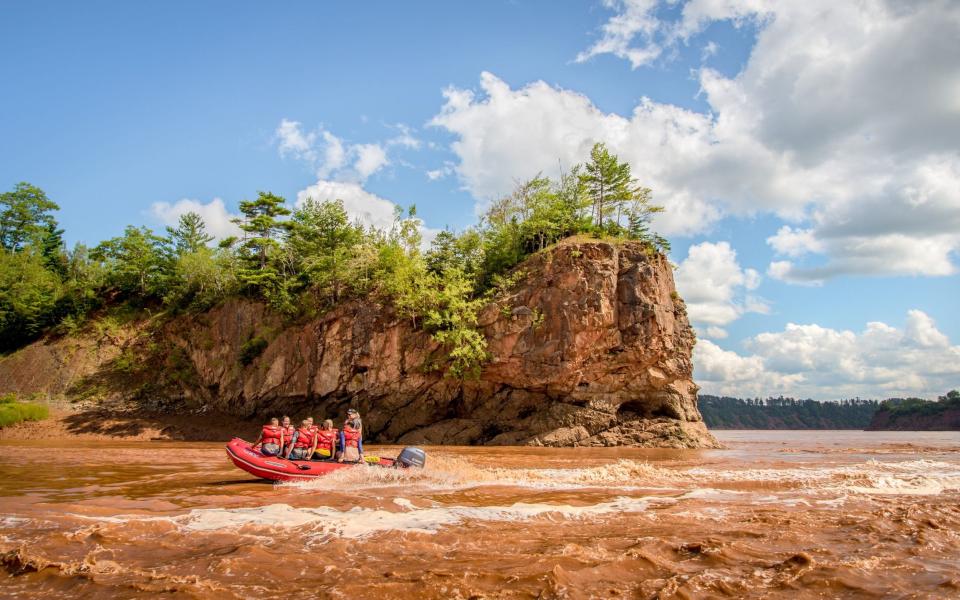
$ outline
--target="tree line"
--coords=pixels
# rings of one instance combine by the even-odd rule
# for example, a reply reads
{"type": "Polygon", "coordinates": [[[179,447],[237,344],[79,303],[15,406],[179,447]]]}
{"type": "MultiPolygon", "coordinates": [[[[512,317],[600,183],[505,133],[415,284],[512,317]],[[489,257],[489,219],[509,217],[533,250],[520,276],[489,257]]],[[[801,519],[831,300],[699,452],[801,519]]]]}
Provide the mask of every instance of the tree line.
{"type": "Polygon", "coordinates": [[[199,214],[189,212],[160,234],[146,227],[129,225],[122,234],[90,247],[80,242],[68,250],[54,214],[60,207],[39,188],[25,182],[0,195],[0,352],[10,352],[50,330],[65,333],[75,331],[99,310],[120,304],[136,308],[159,308],[169,314],[207,310],[229,297],[240,296],[261,300],[289,319],[309,318],[352,298],[375,297],[391,304],[398,316],[425,330],[448,351],[444,369],[456,378],[475,374],[487,357],[486,342],[476,325],[479,307],[514,281],[509,272],[527,256],[571,235],[641,240],[652,253],[669,250],[668,242],[650,229],[651,216],[663,209],[652,203],[651,190],[638,184],[629,167],[602,144],[595,144],[587,161],[554,179],[539,175],[518,185],[512,193],[494,201],[476,225],[461,232],[443,231],[424,249],[420,222],[414,206],[397,210],[391,227],[375,228],[350,219],[340,199],[313,197],[295,208],[273,192],[259,192],[255,199],[241,201],[236,223],[243,235],[214,242],[199,214]]]}
{"type": "Polygon", "coordinates": [[[869,424],[875,412],[881,405],[880,400],[848,399],[835,402],[821,402],[810,399],[797,399],[781,396],[777,397],[746,399],[700,394],[698,402],[700,411],[708,427],[719,429],[865,429],[869,424]]]}

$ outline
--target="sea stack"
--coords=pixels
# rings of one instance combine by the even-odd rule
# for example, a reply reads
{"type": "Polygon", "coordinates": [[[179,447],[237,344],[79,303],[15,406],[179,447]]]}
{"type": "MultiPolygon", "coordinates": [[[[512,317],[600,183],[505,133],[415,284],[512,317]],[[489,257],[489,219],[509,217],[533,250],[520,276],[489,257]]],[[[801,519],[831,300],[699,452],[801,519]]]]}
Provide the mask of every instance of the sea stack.
{"type": "Polygon", "coordinates": [[[285,412],[339,417],[349,405],[361,409],[367,440],[376,443],[482,445],[617,446],[693,448],[717,446],[699,414],[690,356],[696,340],[666,257],[640,242],[570,238],[529,257],[514,270],[516,283],[490,301],[480,313],[479,325],[491,356],[475,378],[457,379],[444,373],[445,350],[416,322],[398,317],[390,306],[373,298],[349,301],[303,322],[286,323],[261,303],[236,297],[202,314],[182,315],[158,324],[136,321],[106,335],[96,330],[57,339],[47,337],[0,361],[0,376],[14,392],[39,392],[66,400],[113,401],[148,412],[205,410],[251,419],[285,412]],[[114,374],[120,356],[127,372],[114,374]]]}

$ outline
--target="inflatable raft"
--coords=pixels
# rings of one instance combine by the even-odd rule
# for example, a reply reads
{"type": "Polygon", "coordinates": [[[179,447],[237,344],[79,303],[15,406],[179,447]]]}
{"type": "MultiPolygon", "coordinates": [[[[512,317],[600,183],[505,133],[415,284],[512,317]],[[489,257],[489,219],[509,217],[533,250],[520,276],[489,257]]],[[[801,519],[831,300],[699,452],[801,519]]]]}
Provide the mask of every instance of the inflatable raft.
{"type": "MultiPolygon", "coordinates": [[[[235,466],[257,477],[274,481],[288,481],[309,479],[323,476],[340,469],[364,466],[359,463],[341,463],[334,461],[288,460],[280,457],[264,455],[249,443],[239,438],[235,438],[226,445],[226,453],[235,466]]],[[[381,457],[374,459],[370,456],[364,464],[371,467],[392,468],[424,467],[426,454],[419,448],[405,448],[396,459],[381,457]]]]}

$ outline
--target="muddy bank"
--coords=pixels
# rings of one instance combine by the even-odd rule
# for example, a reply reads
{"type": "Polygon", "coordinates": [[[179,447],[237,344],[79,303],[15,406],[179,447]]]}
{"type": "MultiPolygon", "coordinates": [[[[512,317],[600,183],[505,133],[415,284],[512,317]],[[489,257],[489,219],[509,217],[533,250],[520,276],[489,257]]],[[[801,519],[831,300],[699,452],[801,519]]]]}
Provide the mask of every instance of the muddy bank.
{"type": "Polygon", "coordinates": [[[64,440],[69,439],[89,441],[227,441],[235,436],[255,439],[261,424],[256,420],[240,419],[234,416],[219,414],[186,415],[170,414],[136,414],[108,408],[93,408],[85,410],[69,410],[53,408],[48,419],[22,423],[0,429],[0,440],[64,440]]]}

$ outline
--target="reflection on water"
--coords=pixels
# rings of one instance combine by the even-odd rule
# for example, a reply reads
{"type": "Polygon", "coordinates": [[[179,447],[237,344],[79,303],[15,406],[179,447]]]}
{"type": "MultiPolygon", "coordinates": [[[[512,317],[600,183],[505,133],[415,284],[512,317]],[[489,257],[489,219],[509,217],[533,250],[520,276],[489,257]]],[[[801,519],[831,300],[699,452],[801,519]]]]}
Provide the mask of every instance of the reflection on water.
{"type": "Polygon", "coordinates": [[[27,597],[145,597],[160,593],[184,598],[281,597],[306,588],[315,596],[353,598],[613,598],[953,596],[960,593],[960,433],[775,432],[717,432],[726,450],[688,451],[630,449],[442,448],[430,450],[426,470],[347,469],[318,480],[278,485],[253,480],[227,462],[222,445],[187,443],[0,443],[0,555],[6,574],[1,595],[27,597]]]}

